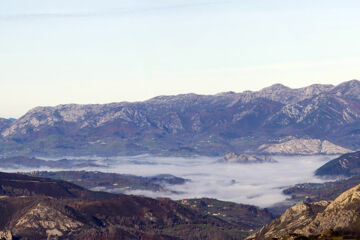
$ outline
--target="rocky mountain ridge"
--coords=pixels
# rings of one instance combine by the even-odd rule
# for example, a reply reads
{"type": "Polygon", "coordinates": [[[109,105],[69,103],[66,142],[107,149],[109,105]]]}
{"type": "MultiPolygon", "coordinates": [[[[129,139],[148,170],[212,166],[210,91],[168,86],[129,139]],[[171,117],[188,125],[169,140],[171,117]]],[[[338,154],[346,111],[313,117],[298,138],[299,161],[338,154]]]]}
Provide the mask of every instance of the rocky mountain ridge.
{"type": "Polygon", "coordinates": [[[318,84],[298,89],[292,89],[279,84],[255,92],[247,91],[240,93],[229,92],[213,95],[184,94],[173,96],[159,96],[143,102],[126,102],[105,104],[83,105],[71,104],[52,107],[36,107],[14,122],[7,120],[0,122],[1,137],[0,142],[0,154],[62,154],[67,151],[77,155],[84,155],[85,152],[93,154],[124,155],[144,153],[167,154],[193,154],[222,155],[228,152],[250,150],[254,152],[263,144],[272,144],[283,137],[305,138],[326,140],[336,145],[353,150],[360,148],[360,81],[352,80],[335,86],[318,84]]]}

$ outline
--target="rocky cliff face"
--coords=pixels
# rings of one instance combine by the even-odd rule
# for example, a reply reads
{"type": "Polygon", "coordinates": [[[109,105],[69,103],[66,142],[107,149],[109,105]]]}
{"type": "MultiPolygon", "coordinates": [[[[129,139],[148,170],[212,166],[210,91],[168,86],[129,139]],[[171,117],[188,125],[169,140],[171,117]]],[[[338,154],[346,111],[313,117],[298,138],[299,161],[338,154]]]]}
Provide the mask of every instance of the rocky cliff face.
{"type": "Polygon", "coordinates": [[[160,96],[144,102],[129,103],[125,102],[100,105],[61,105],[54,107],[37,107],[12,123],[7,121],[0,125],[1,139],[0,153],[22,152],[30,154],[52,154],[68,152],[75,154],[93,153],[100,154],[170,153],[182,153],[216,155],[251,149],[255,151],[261,144],[274,143],[279,139],[289,136],[297,138],[325,139],[339,146],[351,149],[358,149],[360,140],[360,83],[356,79],[336,86],[326,85],[312,85],[306,88],[292,89],[279,84],[254,92],[248,91],[240,93],[229,92],[215,95],[204,95],[188,94],[173,96],[160,96]]]}
{"type": "Polygon", "coordinates": [[[326,237],[339,236],[351,236],[357,239],[360,235],[359,211],[360,209],[360,184],[342,194],[333,201],[331,202],[324,201],[312,203],[300,203],[289,209],[279,218],[264,227],[258,232],[247,239],[304,239],[304,237],[315,239],[326,239],[326,237]]]}

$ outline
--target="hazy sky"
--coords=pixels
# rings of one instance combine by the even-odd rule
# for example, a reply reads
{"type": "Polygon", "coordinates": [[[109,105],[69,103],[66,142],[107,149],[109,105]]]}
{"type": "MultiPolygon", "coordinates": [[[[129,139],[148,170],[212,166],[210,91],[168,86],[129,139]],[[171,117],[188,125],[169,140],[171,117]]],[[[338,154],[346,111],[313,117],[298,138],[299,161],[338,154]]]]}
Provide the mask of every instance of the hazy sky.
{"type": "Polygon", "coordinates": [[[19,117],[32,107],[65,103],[103,103],[107,102],[143,100],[156,96],[192,92],[203,94],[211,94],[226,91],[256,90],[275,83],[282,83],[291,87],[300,87],[316,83],[328,83],[335,84],[360,77],[360,27],[360,0],[231,0],[227,1],[207,0],[30,0],[0,0],[0,117],[19,117]]]}

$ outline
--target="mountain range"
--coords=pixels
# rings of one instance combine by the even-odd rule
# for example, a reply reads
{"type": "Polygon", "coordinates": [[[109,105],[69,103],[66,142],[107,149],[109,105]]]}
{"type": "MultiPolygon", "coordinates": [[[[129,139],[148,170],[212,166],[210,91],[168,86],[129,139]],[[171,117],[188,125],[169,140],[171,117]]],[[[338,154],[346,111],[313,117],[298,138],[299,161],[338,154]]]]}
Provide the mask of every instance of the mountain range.
{"type": "MultiPolygon", "coordinates": [[[[185,94],[173,96],[159,96],[143,102],[127,102],[86,105],[70,104],[53,107],[36,107],[14,121],[7,119],[0,119],[0,155],[7,155],[75,155],[129,155],[145,153],[175,155],[223,155],[229,152],[245,152],[257,153],[264,150],[261,146],[269,146],[293,140],[314,140],[322,142],[326,141],[327,146],[334,146],[330,152],[335,155],[338,150],[342,153],[360,148],[360,81],[352,80],[335,86],[317,84],[302,88],[294,89],[278,84],[263,89],[259,91],[229,92],[212,95],[185,94]]],[[[311,154],[328,154],[320,147],[311,154]]],[[[299,152],[306,152],[299,148],[299,152]]],[[[287,154],[286,150],[280,154],[287,154]]],[[[291,151],[289,154],[298,154],[291,151]]]]}

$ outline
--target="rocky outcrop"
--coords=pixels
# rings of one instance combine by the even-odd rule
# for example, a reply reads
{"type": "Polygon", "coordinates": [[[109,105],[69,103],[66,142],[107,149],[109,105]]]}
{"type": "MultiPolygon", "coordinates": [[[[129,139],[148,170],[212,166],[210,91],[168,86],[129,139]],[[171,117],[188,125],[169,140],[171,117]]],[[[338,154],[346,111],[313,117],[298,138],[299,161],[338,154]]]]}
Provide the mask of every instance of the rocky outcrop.
{"type": "Polygon", "coordinates": [[[76,231],[85,225],[84,224],[68,216],[62,212],[52,207],[40,202],[26,213],[14,223],[15,225],[12,229],[12,233],[15,235],[19,235],[21,236],[26,235],[27,232],[43,232],[47,239],[51,239],[62,236],[72,231],[76,231]]]}
{"type": "Polygon", "coordinates": [[[290,208],[279,218],[262,228],[259,232],[251,236],[247,239],[275,239],[283,237],[281,236],[286,236],[305,227],[313,221],[317,214],[325,209],[329,204],[329,202],[325,201],[314,203],[300,203],[290,208]]]}
{"type": "Polygon", "coordinates": [[[232,153],[234,152],[226,154],[221,160],[220,158],[219,162],[226,163],[236,163],[245,164],[258,163],[277,162],[270,157],[271,156],[267,156],[256,155],[242,154],[232,153]]]}
{"type": "Polygon", "coordinates": [[[294,139],[280,143],[272,144],[267,144],[261,145],[258,149],[260,152],[270,154],[282,154],[286,155],[291,154],[296,155],[300,154],[301,155],[309,155],[326,154],[330,155],[335,154],[342,154],[352,152],[351,150],[342,147],[334,144],[326,140],[322,141],[318,139],[294,139]]]}
{"type": "Polygon", "coordinates": [[[14,239],[12,237],[12,235],[10,231],[0,231],[0,239],[5,240],[10,240],[14,239]]]}
{"type": "Polygon", "coordinates": [[[325,239],[325,237],[338,236],[351,236],[356,238],[360,236],[360,225],[359,221],[360,217],[360,185],[357,186],[345,192],[331,202],[324,201],[312,203],[300,203],[289,209],[279,218],[264,227],[258,232],[247,238],[256,240],[259,239],[294,239],[302,236],[314,239],[325,239]]]}

